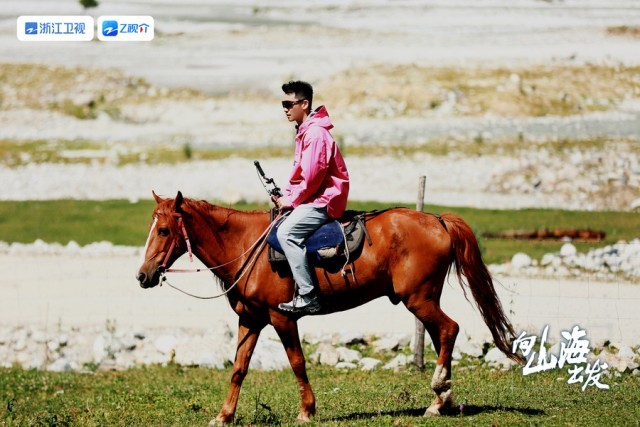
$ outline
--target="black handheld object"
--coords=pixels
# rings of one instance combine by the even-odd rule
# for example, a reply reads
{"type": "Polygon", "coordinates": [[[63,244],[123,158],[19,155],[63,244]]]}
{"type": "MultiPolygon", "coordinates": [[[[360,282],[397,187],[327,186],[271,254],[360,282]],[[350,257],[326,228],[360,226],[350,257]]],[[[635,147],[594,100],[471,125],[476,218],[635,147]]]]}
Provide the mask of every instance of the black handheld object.
{"type": "Polygon", "coordinates": [[[263,180],[264,184],[265,188],[270,196],[282,197],[281,189],[278,187],[273,178],[268,178],[264,172],[258,160],[254,160],[254,164],[259,174],[263,180]],[[270,189],[265,186],[269,184],[273,185],[273,188],[270,189]]]}

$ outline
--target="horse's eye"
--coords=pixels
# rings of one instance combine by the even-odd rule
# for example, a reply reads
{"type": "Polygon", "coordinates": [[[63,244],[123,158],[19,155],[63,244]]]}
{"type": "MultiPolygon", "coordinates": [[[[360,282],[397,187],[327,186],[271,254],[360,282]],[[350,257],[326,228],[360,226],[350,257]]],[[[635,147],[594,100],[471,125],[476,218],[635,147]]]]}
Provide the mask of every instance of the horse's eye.
{"type": "Polygon", "coordinates": [[[168,236],[169,234],[169,229],[167,228],[160,228],[158,231],[159,234],[163,236],[168,236]]]}

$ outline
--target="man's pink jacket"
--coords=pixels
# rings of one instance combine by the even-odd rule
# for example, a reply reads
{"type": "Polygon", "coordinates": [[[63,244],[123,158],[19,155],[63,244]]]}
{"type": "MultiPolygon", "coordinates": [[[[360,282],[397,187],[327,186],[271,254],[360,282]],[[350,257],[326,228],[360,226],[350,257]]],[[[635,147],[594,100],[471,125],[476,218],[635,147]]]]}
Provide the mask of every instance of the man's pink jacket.
{"type": "Polygon", "coordinates": [[[321,106],[310,115],[298,128],[294,158],[294,166],[285,193],[288,204],[294,208],[302,204],[311,204],[318,207],[326,206],[328,215],[332,218],[338,218],[343,214],[346,207],[349,189],[349,177],[346,165],[335,141],[329,131],[333,126],[325,107],[321,106]]]}

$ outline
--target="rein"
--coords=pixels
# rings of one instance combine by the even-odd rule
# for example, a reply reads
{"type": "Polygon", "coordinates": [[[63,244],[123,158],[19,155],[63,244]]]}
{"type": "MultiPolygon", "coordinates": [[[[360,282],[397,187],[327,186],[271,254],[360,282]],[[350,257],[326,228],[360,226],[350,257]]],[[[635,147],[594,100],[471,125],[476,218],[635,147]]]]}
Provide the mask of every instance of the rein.
{"type": "MultiPolygon", "coordinates": [[[[266,237],[277,222],[273,220],[267,228],[247,250],[237,257],[223,264],[212,267],[192,269],[167,269],[166,267],[180,236],[176,235],[171,244],[163,263],[160,267],[160,286],[164,283],[176,290],[189,296],[199,299],[214,299],[224,296],[236,286],[249,269],[248,267],[254,265],[259,255],[266,244],[266,237]],[[233,284],[219,295],[203,297],[189,293],[171,284],[166,277],[166,273],[172,272],[183,273],[192,273],[206,271],[212,271],[233,263],[245,256],[249,252],[253,251],[257,246],[258,249],[249,260],[243,264],[237,274],[241,273],[233,284]]],[[[178,219],[178,225],[182,232],[183,237],[187,245],[187,250],[189,254],[190,262],[194,262],[189,238],[181,214],[176,212],[172,215],[178,219]]],[[[156,217],[147,240],[147,245],[157,221],[156,217]]],[[[278,215],[278,218],[283,215],[278,215]]]]}

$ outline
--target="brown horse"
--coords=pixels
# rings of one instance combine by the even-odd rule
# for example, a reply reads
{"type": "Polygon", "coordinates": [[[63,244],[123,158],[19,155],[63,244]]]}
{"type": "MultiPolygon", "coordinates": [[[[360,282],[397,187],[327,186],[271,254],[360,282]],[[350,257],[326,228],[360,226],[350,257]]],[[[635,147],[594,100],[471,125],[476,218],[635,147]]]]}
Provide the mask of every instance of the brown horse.
{"type": "MultiPolygon", "coordinates": [[[[442,214],[442,223],[435,215],[399,208],[384,212],[367,220],[367,227],[373,245],[365,244],[360,256],[351,266],[352,274],[343,275],[316,268],[317,284],[325,312],[347,310],[386,295],[394,304],[401,302],[423,323],[433,342],[438,358],[431,384],[436,396],[424,416],[439,415],[441,410],[453,407],[454,401],[451,386],[451,364],[453,347],[459,330],[458,324],[442,311],[439,304],[445,278],[454,264],[459,280],[464,275],[482,316],[492,334],[496,346],[511,358],[518,360],[509,345],[514,333],[495,292],[490,274],[482,260],[477,241],[470,227],[459,217],[451,213],[442,214]]],[[[294,283],[289,274],[279,274],[270,264],[263,246],[252,246],[269,226],[270,218],[268,212],[244,212],[215,206],[203,201],[185,199],[179,191],[175,199],[162,199],[154,194],[157,202],[144,260],[137,277],[143,289],[158,285],[163,270],[189,249],[208,267],[221,267],[213,271],[222,283],[231,307],[239,315],[238,342],[229,391],[221,410],[211,424],[233,422],[240,389],[247,372],[251,356],[261,331],[267,324],[271,324],[279,335],[299,385],[302,403],[297,421],[309,421],[316,410],[315,398],[308,379],[297,324],[298,316],[278,311],[278,304],[290,300],[294,292],[294,283]]]]}

